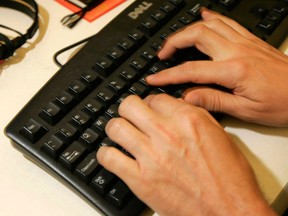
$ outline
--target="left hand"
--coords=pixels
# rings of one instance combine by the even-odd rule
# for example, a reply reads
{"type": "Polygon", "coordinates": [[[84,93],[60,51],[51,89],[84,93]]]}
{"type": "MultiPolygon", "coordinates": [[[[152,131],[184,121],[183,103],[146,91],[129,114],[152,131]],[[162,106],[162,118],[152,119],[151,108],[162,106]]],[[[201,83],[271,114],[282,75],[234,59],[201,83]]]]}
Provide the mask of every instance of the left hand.
{"type": "Polygon", "coordinates": [[[115,118],[109,121],[106,127],[106,133],[110,138],[128,151],[135,159],[129,157],[113,147],[101,147],[97,153],[98,161],[108,170],[114,173],[122,179],[139,198],[155,211],[162,215],[211,215],[275,215],[262,197],[251,168],[245,159],[216,120],[204,109],[190,105],[181,99],[176,99],[164,94],[149,96],[143,100],[136,96],[129,96],[121,104],[119,108],[120,118],[115,118]]]}

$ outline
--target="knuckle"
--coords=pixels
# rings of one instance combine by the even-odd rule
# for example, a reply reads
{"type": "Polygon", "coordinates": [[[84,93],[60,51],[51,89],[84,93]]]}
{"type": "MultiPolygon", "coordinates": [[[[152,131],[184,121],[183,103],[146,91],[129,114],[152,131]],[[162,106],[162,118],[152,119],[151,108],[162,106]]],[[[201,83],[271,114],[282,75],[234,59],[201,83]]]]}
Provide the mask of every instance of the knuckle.
{"type": "Polygon", "coordinates": [[[208,22],[210,22],[210,25],[218,27],[221,25],[225,24],[224,23],[220,18],[216,18],[216,19],[209,20],[208,22]]]}
{"type": "Polygon", "coordinates": [[[146,99],[146,101],[148,105],[152,106],[159,102],[159,101],[163,100],[168,97],[166,94],[160,93],[161,94],[149,95],[146,99]]]}
{"type": "Polygon", "coordinates": [[[152,97],[150,101],[154,103],[158,102],[157,101],[165,99],[167,95],[162,93],[161,94],[157,94],[153,97],[152,97]]]}
{"type": "Polygon", "coordinates": [[[191,61],[192,62],[188,61],[190,62],[185,62],[181,64],[178,65],[178,68],[180,72],[190,71],[192,68],[193,62],[191,61]]]}
{"type": "Polygon", "coordinates": [[[196,25],[195,24],[194,30],[195,31],[193,31],[196,37],[201,37],[201,36],[206,34],[209,29],[205,24],[201,23],[200,23],[196,25]]]}
{"type": "Polygon", "coordinates": [[[203,109],[198,107],[195,107],[192,109],[183,110],[180,114],[179,112],[180,117],[178,118],[182,119],[183,127],[184,128],[188,128],[188,130],[190,130],[196,128],[201,124],[204,122],[205,117],[208,113],[209,112],[203,109]]]}
{"type": "Polygon", "coordinates": [[[231,62],[232,65],[231,65],[234,70],[236,76],[238,76],[238,80],[242,80],[243,78],[247,78],[247,71],[248,73],[250,66],[250,64],[246,59],[242,58],[238,58],[240,59],[236,59],[236,60],[231,62]]]}

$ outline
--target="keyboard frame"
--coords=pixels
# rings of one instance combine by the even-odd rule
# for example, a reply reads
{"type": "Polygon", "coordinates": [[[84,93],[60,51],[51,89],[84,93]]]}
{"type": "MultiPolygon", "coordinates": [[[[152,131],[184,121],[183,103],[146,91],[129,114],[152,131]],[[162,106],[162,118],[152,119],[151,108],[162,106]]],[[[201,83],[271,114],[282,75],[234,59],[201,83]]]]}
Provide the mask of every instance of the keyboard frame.
{"type": "MultiPolygon", "coordinates": [[[[41,147],[41,142],[58,131],[63,122],[68,122],[75,113],[89,100],[93,97],[94,90],[62,119],[61,123],[51,126],[35,113],[40,113],[41,109],[47,104],[47,101],[53,101],[60,90],[54,86],[66,86],[79,78],[81,71],[89,69],[95,65],[95,59],[107,52],[107,46],[99,46],[95,49],[95,44],[98,44],[99,39],[105,38],[105,44],[110,44],[114,45],[119,39],[126,37],[128,32],[133,28],[137,28],[139,23],[147,17],[145,15],[158,8],[162,1],[150,0],[153,4],[149,9],[136,20],[132,20],[127,17],[127,12],[131,12],[143,2],[138,0],[128,6],[128,7],[97,34],[49,80],[25,106],[20,112],[9,124],[5,130],[6,135],[10,138],[14,147],[21,152],[29,159],[55,177],[86,200],[94,207],[106,215],[139,215],[138,209],[143,209],[145,205],[141,205],[137,199],[131,201],[128,213],[124,208],[121,212],[108,205],[106,200],[99,195],[91,192],[91,188],[77,178],[69,171],[58,163],[42,152],[41,147]],[[34,144],[30,142],[19,134],[23,126],[31,117],[49,130],[39,141],[34,144]],[[117,31],[117,33],[111,34],[111,32],[115,32],[115,26],[121,26],[121,30],[117,31]],[[131,212],[130,209],[136,209],[135,212],[131,212]],[[127,19],[129,21],[127,26],[127,19]]],[[[253,32],[263,38],[267,38],[268,43],[275,47],[279,47],[288,34],[288,28],[282,28],[288,25],[288,15],[277,29],[268,37],[260,31],[253,32]]],[[[249,10],[248,6],[240,3],[237,8],[233,11],[233,17],[225,8],[219,7],[212,3],[211,9],[229,16],[239,21],[240,14],[243,9],[249,10]]],[[[239,24],[249,22],[251,26],[244,26],[253,30],[253,26],[257,25],[259,19],[251,15],[244,18],[239,24]]],[[[276,1],[254,1],[266,4],[271,4],[276,1]]],[[[98,89],[108,84],[108,80],[99,85],[98,89]]]]}

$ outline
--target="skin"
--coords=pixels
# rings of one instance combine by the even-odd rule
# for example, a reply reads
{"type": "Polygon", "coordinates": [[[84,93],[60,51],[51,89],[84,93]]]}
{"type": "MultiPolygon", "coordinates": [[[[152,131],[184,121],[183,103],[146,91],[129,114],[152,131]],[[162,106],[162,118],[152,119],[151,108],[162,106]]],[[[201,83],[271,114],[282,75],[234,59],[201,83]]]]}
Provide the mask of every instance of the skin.
{"type": "Polygon", "coordinates": [[[190,61],[169,69],[160,72],[147,78],[149,84],[158,86],[191,82],[194,83],[209,84],[213,83],[227,88],[230,92],[226,92],[208,87],[197,87],[189,89],[184,93],[184,100],[197,106],[202,107],[210,111],[222,112],[236,117],[245,121],[274,126],[288,126],[288,96],[288,57],[250,33],[244,28],[234,21],[206,9],[202,13],[203,21],[194,24],[171,36],[166,42],[158,55],[160,59],[169,59],[179,49],[195,46],[201,51],[210,57],[211,61],[190,61]]]}
{"type": "Polygon", "coordinates": [[[243,28],[233,21],[205,9],[202,13],[203,20],[180,31],[169,38],[158,55],[160,59],[168,59],[179,49],[194,46],[212,58],[210,61],[199,61],[189,62],[148,77],[146,81],[152,85],[162,85],[191,82],[202,83],[215,83],[230,89],[229,93],[206,87],[187,89],[183,99],[176,99],[164,94],[151,95],[143,100],[134,95],[128,97],[120,104],[119,111],[120,117],[111,119],[106,126],[106,133],[111,139],[129,152],[134,157],[130,157],[113,147],[103,146],[97,151],[97,159],[105,168],[119,176],[142,201],[161,215],[234,215],[258,215],[265,216],[276,215],[264,199],[257,184],[253,171],[245,158],[223,129],[207,110],[220,111],[230,114],[247,121],[270,125],[284,126],[288,124],[287,102],[288,92],[287,86],[288,76],[286,70],[288,62],[287,57],[252,35],[243,28]]]}
{"type": "Polygon", "coordinates": [[[133,155],[134,159],[129,157],[113,147],[101,147],[97,153],[98,160],[105,168],[119,176],[141,200],[161,215],[202,215],[275,215],[262,197],[256,181],[253,172],[244,157],[221,127],[206,110],[193,106],[182,100],[178,100],[167,95],[150,95],[145,101],[134,95],[126,98],[119,107],[120,118],[115,118],[109,121],[106,127],[106,132],[109,137],[133,155]]]}

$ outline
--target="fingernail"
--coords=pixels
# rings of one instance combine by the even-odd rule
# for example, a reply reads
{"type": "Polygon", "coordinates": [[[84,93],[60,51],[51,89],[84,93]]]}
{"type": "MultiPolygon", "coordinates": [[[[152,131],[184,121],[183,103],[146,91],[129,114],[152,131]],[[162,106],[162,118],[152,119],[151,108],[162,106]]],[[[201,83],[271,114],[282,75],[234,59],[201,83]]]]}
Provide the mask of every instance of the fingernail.
{"type": "Polygon", "coordinates": [[[149,84],[149,82],[154,80],[155,79],[155,75],[153,73],[152,75],[148,75],[145,79],[146,79],[146,83],[147,81],[149,84]]]}
{"type": "Polygon", "coordinates": [[[210,13],[209,9],[208,9],[204,7],[202,8],[201,9],[201,15],[203,19],[207,18],[207,15],[208,17],[210,13]]]}

